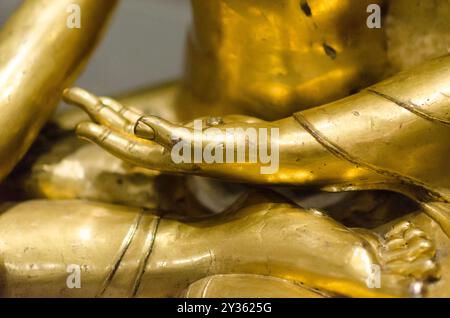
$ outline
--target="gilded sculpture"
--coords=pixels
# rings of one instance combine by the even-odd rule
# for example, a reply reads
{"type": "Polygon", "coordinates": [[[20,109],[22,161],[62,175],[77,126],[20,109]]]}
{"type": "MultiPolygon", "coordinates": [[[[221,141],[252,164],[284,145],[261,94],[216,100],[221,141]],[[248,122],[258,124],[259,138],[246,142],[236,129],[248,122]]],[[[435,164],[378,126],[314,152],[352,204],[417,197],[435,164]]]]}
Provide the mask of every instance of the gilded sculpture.
{"type": "Polygon", "coordinates": [[[26,0],[0,32],[0,296],[10,297],[396,297],[449,297],[450,275],[450,166],[448,162],[450,139],[450,18],[449,0],[432,1],[414,0],[414,15],[409,1],[192,0],[193,24],[187,37],[185,69],[182,79],[112,99],[72,85],[107,23],[117,1],[63,0],[26,0]],[[67,5],[76,3],[83,13],[82,30],[66,28],[67,5]],[[384,28],[368,28],[366,8],[373,3],[382,8],[384,28]],[[67,267],[75,263],[81,267],[82,288],[67,287],[67,267]],[[422,50],[404,39],[418,27],[415,23],[426,24],[429,31],[416,31],[417,43],[427,43],[422,50]],[[51,117],[60,99],[77,107],[51,117]],[[338,202],[326,203],[331,193],[338,193],[338,202]],[[210,156],[199,161],[195,154],[210,156]],[[232,128],[247,133],[244,138],[232,128]]]}

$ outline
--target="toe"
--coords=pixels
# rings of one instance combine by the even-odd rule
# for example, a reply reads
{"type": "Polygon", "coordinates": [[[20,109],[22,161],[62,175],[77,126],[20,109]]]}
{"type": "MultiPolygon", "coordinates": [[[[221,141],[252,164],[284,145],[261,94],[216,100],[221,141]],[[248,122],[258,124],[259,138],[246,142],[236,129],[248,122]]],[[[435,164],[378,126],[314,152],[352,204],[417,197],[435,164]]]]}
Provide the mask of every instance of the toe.
{"type": "Polygon", "coordinates": [[[387,263],[392,262],[399,260],[409,262],[411,262],[422,256],[432,257],[435,253],[435,249],[434,245],[429,240],[419,237],[415,237],[409,241],[405,247],[389,250],[385,251],[384,256],[383,254],[384,259],[387,263]]]}
{"type": "Polygon", "coordinates": [[[426,235],[422,230],[415,228],[408,228],[404,233],[404,237],[405,241],[410,241],[415,238],[421,237],[426,239],[427,236],[426,235]]]}
{"type": "Polygon", "coordinates": [[[388,250],[394,250],[398,249],[405,248],[407,245],[406,241],[402,238],[394,238],[390,240],[388,240],[385,244],[385,248],[388,250]]]}
{"type": "Polygon", "coordinates": [[[439,269],[435,261],[427,257],[422,257],[410,262],[400,260],[391,262],[386,265],[386,270],[390,271],[390,272],[404,276],[411,276],[417,279],[424,280],[424,279],[435,278],[438,276],[439,269]]]}
{"type": "Polygon", "coordinates": [[[407,221],[402,221],[393,226],[392,229],[385,234],[385,238],[388,240],[395,238],[402,238],[405,231],[411,228],[412,226],[411,222],[407,221]]]}

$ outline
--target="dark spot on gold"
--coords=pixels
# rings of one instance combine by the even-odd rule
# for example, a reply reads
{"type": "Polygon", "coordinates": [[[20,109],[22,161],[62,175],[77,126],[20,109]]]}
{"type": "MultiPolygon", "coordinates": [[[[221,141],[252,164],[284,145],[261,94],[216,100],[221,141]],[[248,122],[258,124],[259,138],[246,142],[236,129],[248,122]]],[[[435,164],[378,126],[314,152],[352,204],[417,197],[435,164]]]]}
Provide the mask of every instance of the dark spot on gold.
{"type": "Polygon", "coordinates": [[[337,54],[336,50],[332,47],[329,45],[325,43],[323,43],[323,48],[326,55],[330,57],[330,58],[334,60],[336,58],[337,54]]]}
{"type": "Polygon", "coordinates": [[[302,11],[303,11],[306,16],[310,17],[312,16],[312,12],[310,7],[307,1],[308,0],[301,0],[300,3],[300,7],[302,11]]]}

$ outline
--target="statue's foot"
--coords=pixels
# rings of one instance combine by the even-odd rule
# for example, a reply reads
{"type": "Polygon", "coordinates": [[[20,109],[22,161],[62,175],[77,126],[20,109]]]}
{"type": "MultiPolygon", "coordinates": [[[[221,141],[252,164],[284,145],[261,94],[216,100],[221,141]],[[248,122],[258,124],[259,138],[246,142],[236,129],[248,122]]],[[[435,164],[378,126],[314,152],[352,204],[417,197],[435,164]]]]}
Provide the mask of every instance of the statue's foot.
{"type": "Polygon", "coordinates": [[[377,239],[372,235],[368,233],[361,234],[372,246],[376,252],[379,263],[372,272],[371,276],[367,281],[369,288],[378,288],[380,292],[405,297],[422,297],[426,292],[426,284],[439,278],[439,267],[435,259],[435,255],[436,249],[433,241],[428,238],[425,232],[415,227],[411,222],[401,221],[392,227],[381,239],[377,239]]]}

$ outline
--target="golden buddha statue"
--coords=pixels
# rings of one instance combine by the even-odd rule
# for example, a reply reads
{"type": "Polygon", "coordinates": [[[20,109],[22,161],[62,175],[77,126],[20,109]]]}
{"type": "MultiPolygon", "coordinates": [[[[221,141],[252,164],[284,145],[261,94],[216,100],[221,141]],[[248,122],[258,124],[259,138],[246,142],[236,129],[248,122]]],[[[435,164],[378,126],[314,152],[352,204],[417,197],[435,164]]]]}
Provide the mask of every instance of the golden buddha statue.
{"type": "MultiPolygon", "coordinates": [[[[185,71],[182,80],[118,98],[98,97],[78,87],[64,90],[64,100],[80,107],[57,115],[39,135],[63,91],[76,76],[116,2],[107,0],[60,0],[57,6],[46,6],[48,0],[26,1],[0,32],[0,73],[2,92],[0,99],[0,179],[4,179],[0,187],[0,295],[10,297],[334,297],[399,297],[448,296],[450,261],[448,255],[450,228],[449,168],[446,157],[449,150],[450,57],[439,41],[426,52],[402,58],[407,47],[396,35],[409,33],[410,25],[404,25],[411,11],[405,1],[375,2],[383,8],[388,5],[387,28],[371,29],[366,26],[367,6],[375,1],[278,1],[192,0],[194,23],[188,36],[185,71]],[[362,220],[356,229],[344,214],[357,204],[352,197],[325,211],[299,205],[289,192],[312,192],[323,199],[323,191],[343,192],[361,190],[363,210],[379,221],[362,220]],[[67,5],[76,3],[83,12],[83,31],[66,28],[67,5]],[[81,285],[73,289],[67,285],[68,269],[73,264],[81,269],[81,285]],[[371,208],[371,199],[387,195],[379,189],[402,194],[371,208]],[[76,134],[103,147],[78,140],[72,132],[76,125],[76,134]]],[[[436,1],[436,7],[425,9],[419,19],[433,18],[433,37],[448,39],[450,13],[444,1],[436,1]]],[[[357,213],[350,213],[349,219],[359,219],[357,213]]]]}

